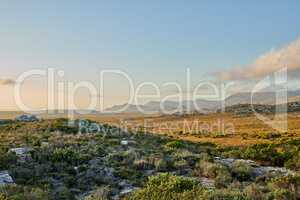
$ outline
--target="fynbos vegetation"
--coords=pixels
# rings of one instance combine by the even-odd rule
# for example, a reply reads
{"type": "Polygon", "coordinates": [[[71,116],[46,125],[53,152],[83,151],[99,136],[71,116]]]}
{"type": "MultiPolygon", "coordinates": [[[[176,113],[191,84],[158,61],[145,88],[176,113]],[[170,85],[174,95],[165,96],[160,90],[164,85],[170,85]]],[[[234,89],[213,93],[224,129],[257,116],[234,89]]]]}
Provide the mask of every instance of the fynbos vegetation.
{"type": "Polygon", "coordinates": [[[97,124],[91,121],[74,121],[72,127],[65,118],[32,122],[20,122],[12,121],[0,127],[1,146],[0,165],[0,171],[7,171],[6,175],[11,177],[14,183],[5,183],[3,176],[0,192],[0,198],[13,200],[24,199],[49,199],[53,200],[70,199],[147,199],[151,200],[196,199],[295,199],[299,198],[300,177],[297,173],[299,169],[299,140],[292,140],[276,144],[263,144],[240,148],[236,147],[230,147],[222,148],[210,143],[189,142],[143,132],[126,132],[110,125],[98,124],[101,128],[93,133],[80,130],[80,123],[97,124]]]}

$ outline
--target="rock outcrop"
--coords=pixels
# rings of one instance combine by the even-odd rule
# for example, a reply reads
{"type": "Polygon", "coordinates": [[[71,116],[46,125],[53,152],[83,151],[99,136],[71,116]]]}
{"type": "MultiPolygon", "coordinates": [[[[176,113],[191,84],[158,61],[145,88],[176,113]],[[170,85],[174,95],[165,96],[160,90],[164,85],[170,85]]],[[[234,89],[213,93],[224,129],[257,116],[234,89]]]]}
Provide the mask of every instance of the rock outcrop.
{"type": "Polygon", "coordinates": [[[8,184],[12,184],[14,183],[13,178],[9,175],[8,171],[0,171],[0,186],[4,186],[8,184]]]}

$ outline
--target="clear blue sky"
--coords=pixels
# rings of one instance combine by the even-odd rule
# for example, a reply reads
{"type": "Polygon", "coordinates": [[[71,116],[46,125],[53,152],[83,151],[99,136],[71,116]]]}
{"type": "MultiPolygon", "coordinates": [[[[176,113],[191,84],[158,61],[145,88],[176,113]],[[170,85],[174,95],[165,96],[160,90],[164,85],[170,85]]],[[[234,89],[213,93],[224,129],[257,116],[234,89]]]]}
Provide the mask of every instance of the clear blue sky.
{"type": "Polygon", "coordinates": [[[300,1],[295,0],[283,1],[266,0],[262,1],[202,1],[198,0],[182,1],[177,0],[126,1],[122,0],[100,1],[59,0],[45,1],[32,0],[22,1],[11,0],[1,2],[0,23],[0,77],[13,77],[26,70],[34,68],[52,67],[65,70],[68,78],[73,80],[88,80],[98,78],[96,73],[99,69],[116,68],[121,68],[134,77],[136,81],[149,80],[154,80],[159,82],[171,80],[184,80],[183,73],[188,65],[196,78],[206,74],[250,63],[262,54],[273,48],[278,48],[300,37],[300,1]]]}

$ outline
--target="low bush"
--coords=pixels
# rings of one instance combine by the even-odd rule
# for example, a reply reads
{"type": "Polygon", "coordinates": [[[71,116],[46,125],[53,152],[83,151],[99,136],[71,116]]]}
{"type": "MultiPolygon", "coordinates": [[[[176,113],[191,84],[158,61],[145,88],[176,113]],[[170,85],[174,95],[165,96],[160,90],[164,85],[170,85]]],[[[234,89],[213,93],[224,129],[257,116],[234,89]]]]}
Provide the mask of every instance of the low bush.
{"type": "Polygon", "coordinates": [[[247,199],[256,200],[260,200],[264,199],[266,191],[267,192],[268,192],[265,188],[259,185],[252,183],[254,184],[252,184],[248,186],[244,189],[244,194],[249,198],[247,199]]]}
{"type": "Polygon", "coordinates": [[[165,146],[169,148],[175,149],[184,148],[185,146],[185,144],[181,141],[170,141],[172,142],[168,142],[165,146]]]}
{"type": "Polygon", "coordinates": [[[247,181],[251,179],[251,176],[253,172],[253,168],[247,164],[243,162],[239,161],[235,161],[231,169],[233,176],[239,180],[240,181],[247,181]]]}
{"type": "Polygon", "coordinates": [[[215,179],[215,187],[218,188],[225,188],[229,186],[233,179],[229,171],[225,170],[221,170],[223,171],[217,175],[215,179]]]}
{"type": "Polygon", "coordinates": [[[109,200],[109,195],[110,191],[108,187],[100,187],[96,189],[92,194],[85,198],[85,200],[109,200]]]}
{"type": "Polygon", "coordinates": [[[144,159],[139,159],[141,160],[135,160],[133,164],[135,169],[140,170],[149,170],[154,168],[154,165],[150,162],[149,161],[144,159]]]}
{"type": "Polygon", "coordinates": [[[0,151],[0,170],[6,170],[11,166],[16,164],[17,162],[17,157],[15,153],[6,152],[0,151]]]}
{"type": "Polygon", "coordinates": [[[59,148],[55,149],[52,155],[51,160],[54,162],[65,162],[76,165],[81,161],[79,152],[69,147],[70,148],[59,148]]]}
{"type": "Polygon", "coordinates": [[[296,197],[291,199],[300,199],[300,174],[293,176],[289,176],[273,179],[269,185],[270,186],[272,190],[277,190],[278,192],[277,196],[278,194],[283,195],[283,194],[295,196],[293,197],[296,197]],[[286,191],[289,191],[289,193],[284,192],[286,191]],[[282,190],[283,189],[285,190],[282,190]]]}
{"type": "Polygon", "coordinates": [[[170,158],[166,157],[164,158],[158,159],[155,163],[155,165],[156,171],[161,172],[171,171],[175,169],[174,165],[174,161],[170,158]]]}
{"type": "Polygon", "coordinates": [[[144,188],[139,190],[135,192],[130,196],[125,199],[130,200],[142,200],[140,199],[147,200],[187,200],[197,197],[193,195],[195,195],[201,191],[197,182],[191,179],[180,177],[174,176],[168,173],[163,173],[165,174],[160,174],[156,176],[150,177],[144,188]]]}
{"type": "Polygon", "coordinates": [[[40,188],[29,187],[25,187],[14,185],[10,185],[8,186],[2,187],[0,190],[0,200],[49,200],[50,198],[48,191],[40,188]]]}
{"type": "Polygon", "coordinates": [[[228,190],[224,189],[226,190],[214,190],[206,192],[204,194],[202,199],[209,200],[248,200],[246,196],[241,192],[238,190],[228,190]]]}
{"type": "Polygon", "coordinates": [[[228,173],[228,169],[224,166],[220,164],[211,162],[205,160],[201,160],[194,170],[194,174],[200,177],[202,176],[210,178],[215,178],[219,175],[223,174],[228,173]]]}
{"type": "Polygon", "coordinates": [[[258,133],[257,137],[263,139],[273,139],[281,137],[281,134],[272,132],[266,132],[268,133],[264,132],[259,134],[258,133]]]}

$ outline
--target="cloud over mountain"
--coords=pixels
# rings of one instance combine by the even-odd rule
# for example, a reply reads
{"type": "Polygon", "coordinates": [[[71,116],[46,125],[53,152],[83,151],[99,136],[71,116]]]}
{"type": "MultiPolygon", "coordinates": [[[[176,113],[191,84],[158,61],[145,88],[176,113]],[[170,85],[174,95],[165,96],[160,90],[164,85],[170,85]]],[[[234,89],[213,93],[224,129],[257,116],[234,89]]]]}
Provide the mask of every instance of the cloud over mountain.
{"type": "Polygon", "coordinates": [[[216,73],[217,77],[222,80],[232,80],[253,79],[262,77],[279,70],[287,66],[288,72],[294,72],[300,70],[300,38],[295,41],[291,42],[291,43],[284,47],[279,49],[273,50],[264,54],[257,59],[251,64],[248,66],[240,68],[234,68],[230,70],[216,73]]]}

